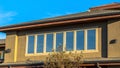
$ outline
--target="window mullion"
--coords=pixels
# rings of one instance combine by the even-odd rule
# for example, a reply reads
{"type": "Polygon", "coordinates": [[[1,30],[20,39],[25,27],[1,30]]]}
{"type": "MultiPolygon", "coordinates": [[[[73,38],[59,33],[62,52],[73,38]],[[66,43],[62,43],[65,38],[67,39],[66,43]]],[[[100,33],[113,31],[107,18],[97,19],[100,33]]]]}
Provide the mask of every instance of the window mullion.
{"type": "Polygon", "coordinates": [[[84,49],[86,52],[87,48],[87,30],[85,28],[84,33],[85,33],[84,38],[84,49]]]}
{"type": "Polygon", "coordinates": [[[75,34],[77,34],[75,30],[74,33],[74,43],[73,41],[74,45],[74,51],[76,51],[76,45],[77,39],[76,41],[77,35],[75,34]]]}
{"type": "Polygon", "coordinates": [[[35,35],[34,44],[34,54],[38,53],[37,52],[37,35],[35,35]]]}
{"type": "Polygon", "coordinates": [[[96,29],[96,42],[95,40],[96,44],[95,43],[96,46],[96,50],[98,50],[98,29],[96,29]]]}
{"type": "Polygon", "coordinates": [[[28,54],[28,36],[26,36],[26,54],[28,54]]]}
{"type": "Polygon", "coordinates": [[[44,34],[44,40],[43,49],[43,53],[46,53],[46,34],[44,34]]]}
{"type": "Polygon", "coordinates": [[[63,51],[67,50],[66,49],[66,32],[63,32],[63,51]]]}
{"type": "Polygon", "coordinates": [[[54,33],[53,36],[53,50],[55,53],[56,49],[56,33],[54,33]]]}

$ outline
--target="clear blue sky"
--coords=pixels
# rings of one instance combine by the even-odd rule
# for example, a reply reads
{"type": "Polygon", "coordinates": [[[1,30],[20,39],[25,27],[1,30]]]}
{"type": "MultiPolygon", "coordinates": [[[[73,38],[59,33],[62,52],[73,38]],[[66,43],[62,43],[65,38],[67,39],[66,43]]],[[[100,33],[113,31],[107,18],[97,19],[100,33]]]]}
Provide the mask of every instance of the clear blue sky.
{"type": "MultiPolygon", "coordinates": [[[[34,20],[39,20],[45,18],[53,17],[63,15],[75,13],[86,11],[90,8],[93,7],[102,5],[107,4],[109,4],[115,2],[119,2],[120,4],[120,0],[0,0],[0,26],[5,26],[13,24],[18,24],[24,22],[26,22],[34,20]]],[[[6,37],[4,33],[0,33],[0,39],[2,39],[6,37]]]]}

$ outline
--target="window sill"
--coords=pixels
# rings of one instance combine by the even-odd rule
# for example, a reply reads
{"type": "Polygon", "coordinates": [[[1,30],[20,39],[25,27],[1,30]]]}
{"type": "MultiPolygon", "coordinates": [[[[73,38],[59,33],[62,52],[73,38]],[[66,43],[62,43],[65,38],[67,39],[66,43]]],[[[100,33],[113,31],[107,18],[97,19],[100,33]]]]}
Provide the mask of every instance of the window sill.
{"type": "MultiPolygon", "coordinates": [[[[75,53],[94,53],[99,51],[97,50],[81,50],[77,51],[64,51],[67,53],[71,52],[73,53],[77,52],[75,53]]],[[[39,53],[33,54],[35,53],[31,54],[25,54],[25,56],[43,56],[44,54],[44,56],[49,54],[53,52],[48,52],[46,53],[39,53]]]]}

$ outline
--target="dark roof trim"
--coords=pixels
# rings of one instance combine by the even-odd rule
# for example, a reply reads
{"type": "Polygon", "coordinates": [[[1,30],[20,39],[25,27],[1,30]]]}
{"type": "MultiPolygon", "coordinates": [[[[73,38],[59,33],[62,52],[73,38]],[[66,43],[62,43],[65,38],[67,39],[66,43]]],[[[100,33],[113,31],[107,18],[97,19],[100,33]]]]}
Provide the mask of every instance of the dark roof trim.
{"type": "Polygon", "coordinates": [[[10,27],[6,27],[0,28],[0,31],[4,32],[8,31],[17,30],[28,29],[36,27],[42,27],[54,25],[62,25],[72,23],[81,23],[93,21],[106,19],[119,18],[120,18],[120,14],[117,14],[117,15],[103,16],[96,17],[88,18],[79,19],[71,20],[62,21],[54,22],[43,23],[41,24],[42,23],[36,24],[35,24],[24,26],[20,26],[10,27]]]}
{"type": "Polygon", "coordinates": [[[5,67],[8,66],[33,66],[38,65],[43,66],[44,63],[42,62],[34,62],[36,63],[32,62],[34,63],[21,62],[16,62],[18,63],[4,63],[0,64],[0,67],[5,66],[5,67]]]}
{"type": "Polygon", "coordinates": [[[0,45],[0,48],[5,48],[5,45],[0,45]]]}
{"type": "MultiPolygon", "coordinates": [[[[83,66],[96,66],[96,65],[98,62],[100,66],[106,66],[110,65],[111,66],[120,65],[120,58],[94,58],[92,59],[85,59],[83,60],[83,64],[80,65],[83,66]]],[[[13,63],[15,62],[11,63],[4,63],[0,64],[0,68],[2,66],[33,66],[38,65],[43,66],[44,63],[41,61],[28,61],[24,62],[17,62],[13,63]]]]}
{"type": "MultiPolygon", "coordinates": [[[[88,12],[90,11],[80,13],[72,14],[61,16],[50,18],[45,19],[41,20],[39,20],[31,22],[27,22],[19,24],[12,25],[4,27],[5,28],[15,27],[22,26],[26,26],[36,24],[43,24],[51,22],[55,22],[62,21],[70,20],[81,19],[95,17],[104,16],[113,15],[120,14],[120,10],[101,10],[103,11],[100,10],[98,11],[92,11],[88,12]]],[[[1,28],[3,28],[2,26],[1,28]]]]}
{"type": "Polygon", "coordinates": [[[103,66],[119,66],[120,64],[120,63],[94,63],[90,64],[91,63],[87,64],[82,64],[79,66],[87,66],[85,67],[92,66],[98,66],[96,65],[103,66]]]}
{"type": "Polygon", "coordinates": [[[120,9],[120,3],[112,3],[114,4],[109,4],[101,6],[91,8],[90,10],[105,10],[108,9],[106,10],[111,9],[120,9]]]}
{"type": "MultiPolygon", "coordinates": [[[[9,66],[34,66],[45,67],[43,65],[45,64],[42,62],[19,62],[15,63],[4,63],[0,64],[0,67],[6,66],[4,67],[9,66]]],[[[96,65],[103,66],[116,66],[120,65],[120,62],[111,62],[113,61],[109,62],[105,61],[107,62],[101,63],[102,62],[89,63],[84,63],[79,65],[82,66],[98,66],[96,65]]],[[[92,62],[92,61],[91,60],[91,62],[92,62]]]]}

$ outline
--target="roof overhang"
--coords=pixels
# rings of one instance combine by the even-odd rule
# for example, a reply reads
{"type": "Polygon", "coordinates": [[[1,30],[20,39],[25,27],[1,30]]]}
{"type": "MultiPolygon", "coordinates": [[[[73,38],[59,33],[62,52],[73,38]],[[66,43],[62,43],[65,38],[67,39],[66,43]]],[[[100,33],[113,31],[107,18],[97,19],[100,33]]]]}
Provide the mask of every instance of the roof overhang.
{"type": "Polygon", "coordinates": [[[85,67],[94,66],[99,66],[97,65],[102,66],[119,66],[120,64],[120,63],[94,63],[90,64],[91,63],[87,64],[82,64],[79,66],[87,66],[85,67]]]}
{"type": "MultiPolygon", "coordinates": [[[[44,67],[44,62],[16,62],[18,63],[14,62],[16,63],[4,63],[0,64],[0,67],[2,67],[6,66],[4,67],[9,66],[17,66],[15,67],[20,66],[35,66],[44,67]]],[[[104,66],[119,66],[120,64],[120,62],[107,62],[107,61],[103,63],[98,62],[92,63],[83,63],[79,65],[82,67],[88,67],[101,66],[99,67],[104,66]]],[[[92,61],[91,60],[91,62],[92,62],[92,61]]]]}
{"type": "Polygon", "coordinates": [[[0,44],[0,48],[5,48],[5,44],[1,45],[0,44]]]}
{"type": "Polygon", "coordinates": [[[120,3],[112,3],[114,4],[109,4],[101,6],[91,8],[90,10],[105,10],[108,9],[106,10],[116,9],[120,9],[120,3]]]}
{"type": "Polygon", "coordinates": [[[62,20],[64,21],[59,21],[55,22],[57,21],[53,22],[41,23],[36,24],[22,25],[15,26],[11,27],[2,27],[0,28],[0,32],[4,32],[17,30],[21,30],[33,28],[40,27],[44,27],[49,26],[60,25],[71,24],[75,23],[73,24],[78,23],[91,22],[100,20],[111,19],[116,18],[120,18],[120,14],[114,14],[116,15],[103,16],[93,17],[87,18],[77,19],[71,20],[73,19],[69,20],[64,20],[66,21],[62,20]]]}

